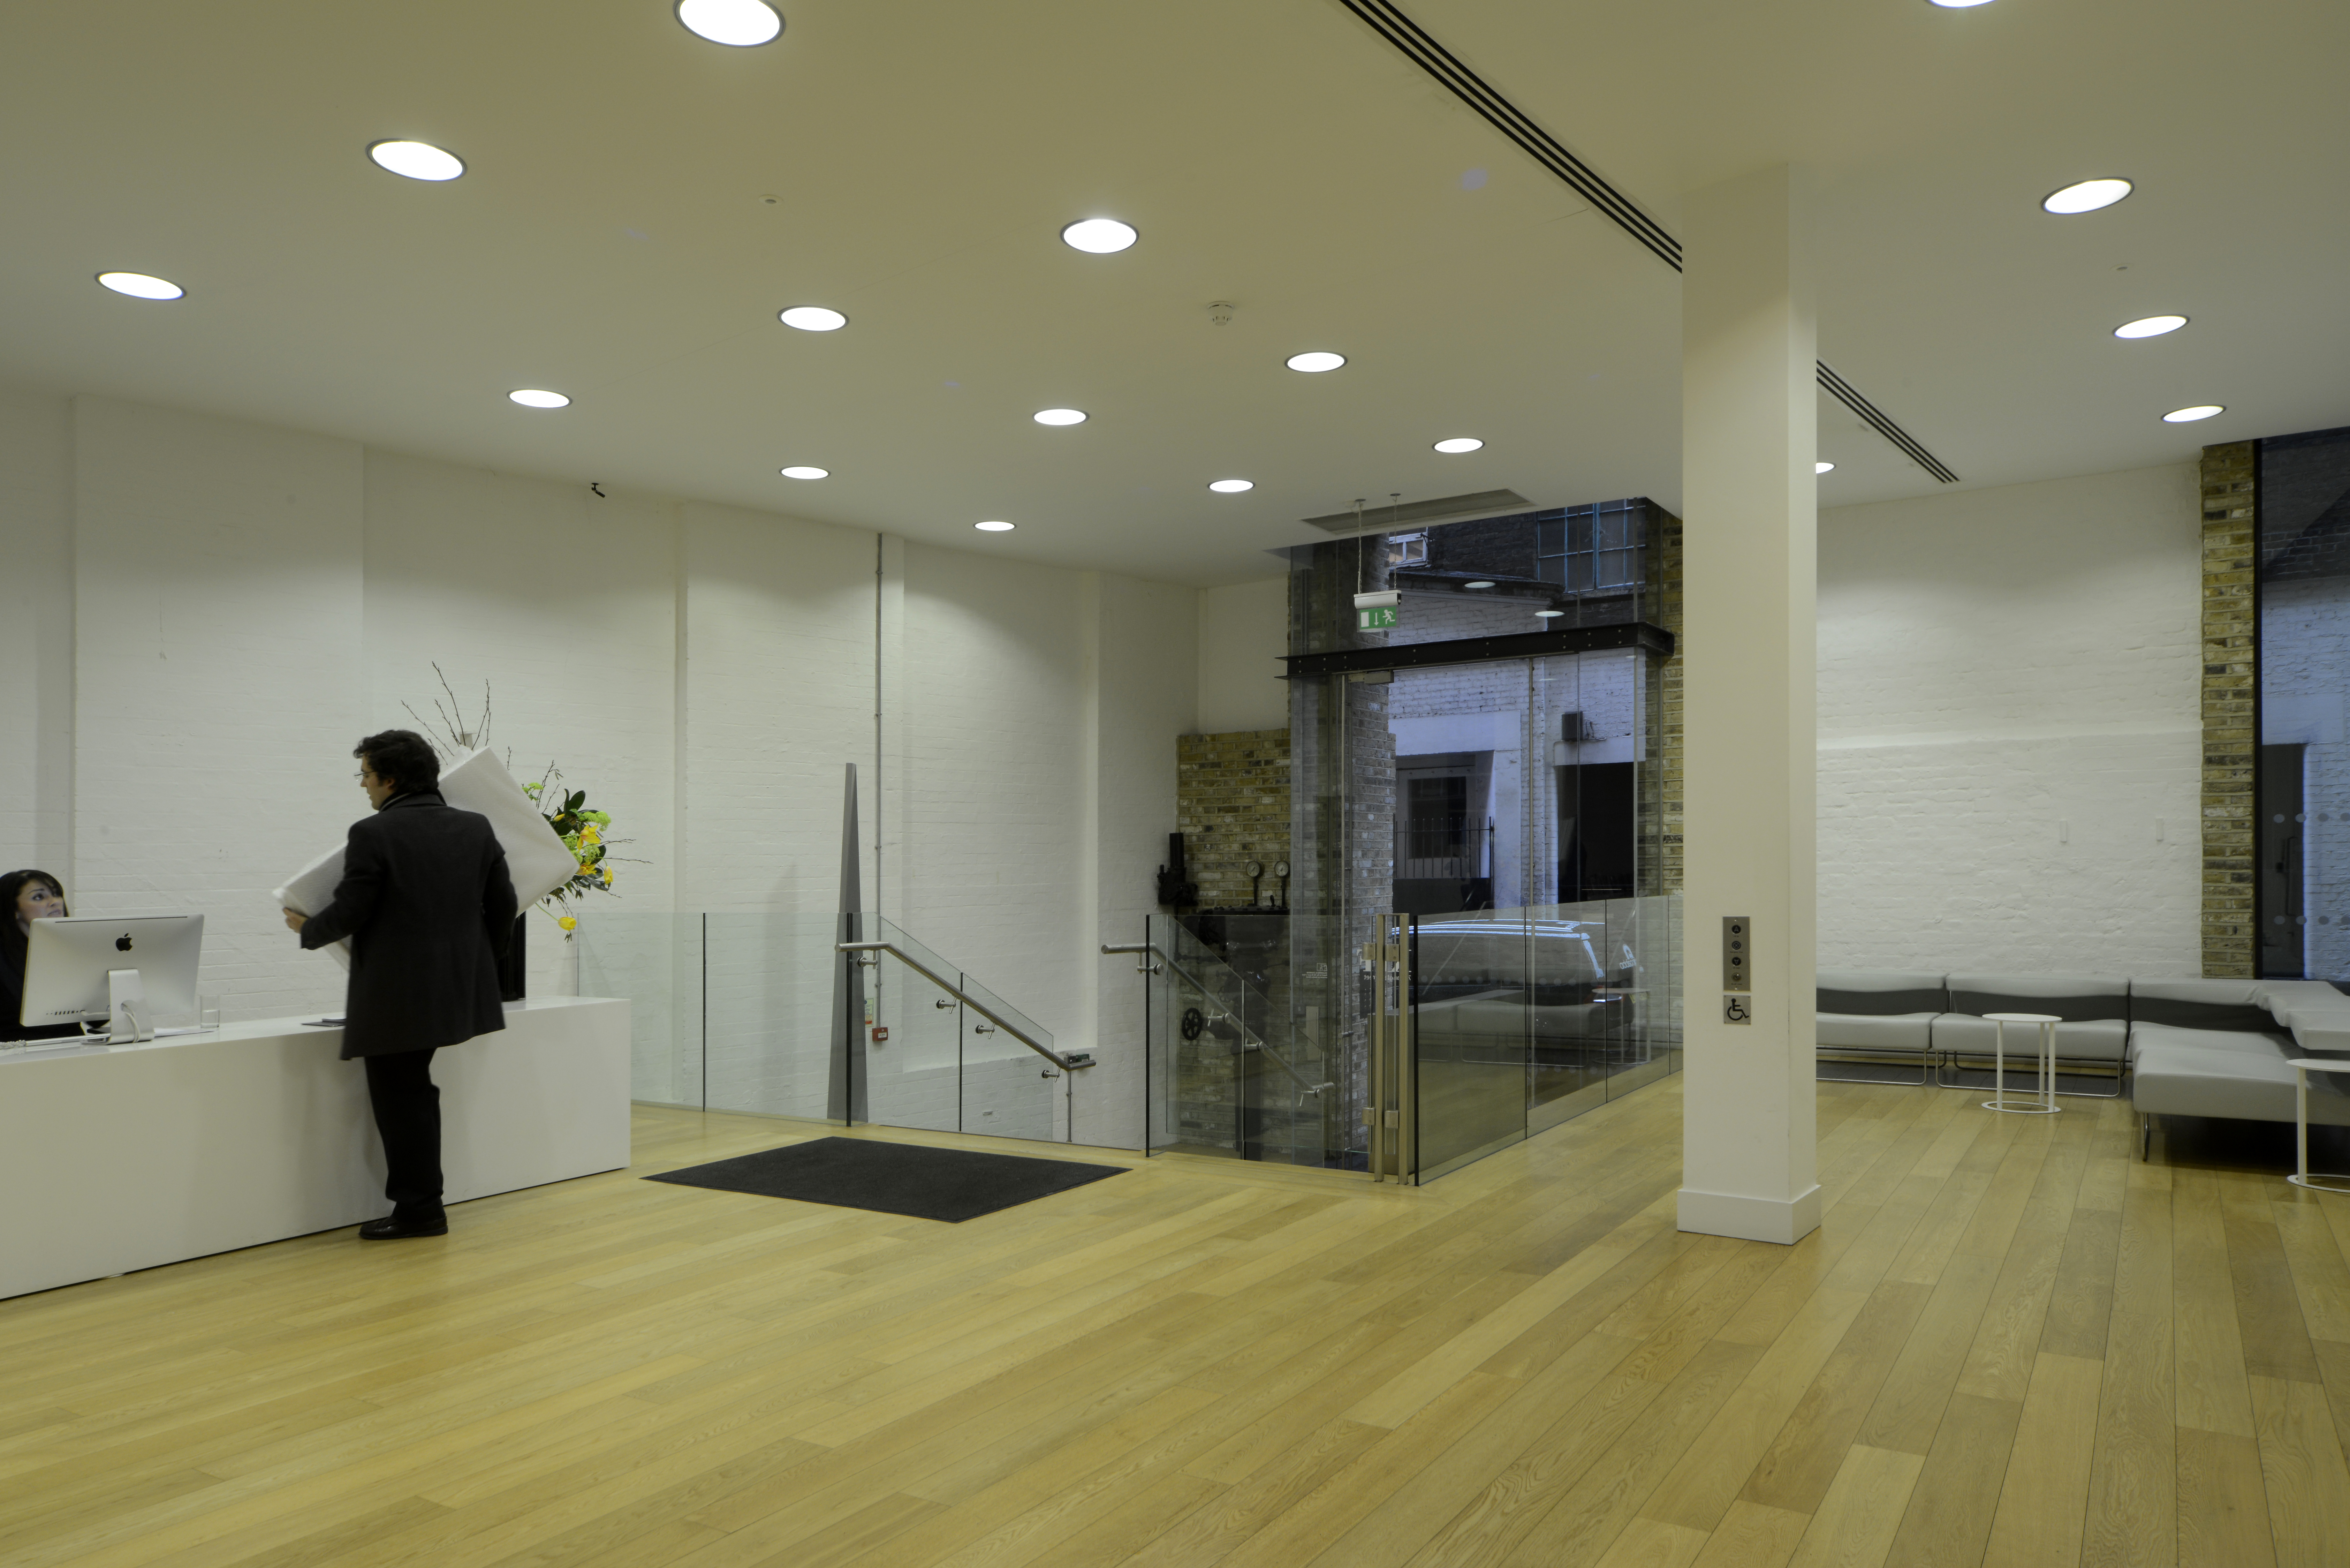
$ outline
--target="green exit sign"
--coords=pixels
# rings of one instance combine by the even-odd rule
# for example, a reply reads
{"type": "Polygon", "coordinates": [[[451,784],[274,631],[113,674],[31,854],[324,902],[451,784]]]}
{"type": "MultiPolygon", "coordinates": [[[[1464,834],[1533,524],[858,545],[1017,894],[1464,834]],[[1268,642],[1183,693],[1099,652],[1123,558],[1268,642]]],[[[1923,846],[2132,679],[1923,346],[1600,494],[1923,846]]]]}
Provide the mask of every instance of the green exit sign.
{"type": "Polygon", "coordinates": [[[1382,606],[1357,609],[1358,629],[1367,630],[1390,628],[1399,625],[1399,607],[1395,606],[1382,606]]]}

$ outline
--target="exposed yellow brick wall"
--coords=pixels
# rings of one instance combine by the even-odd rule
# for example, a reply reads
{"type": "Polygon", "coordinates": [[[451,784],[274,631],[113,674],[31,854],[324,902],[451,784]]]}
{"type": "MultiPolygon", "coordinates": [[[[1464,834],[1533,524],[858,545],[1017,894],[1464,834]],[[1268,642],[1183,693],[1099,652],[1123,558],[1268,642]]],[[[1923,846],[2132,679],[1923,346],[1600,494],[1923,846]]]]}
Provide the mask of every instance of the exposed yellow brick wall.
{"type": "Polygon", "coordinates": [[[2254,786],[2257,639],[2254,562],[2256,523],[2255,444],[2248,441],[2205,447],[2201,463],[2202,571],[2202,634],[2201,717],[2203,745],[2201,807],[2203,860],[2201,917],[2203,973],[2210,977],[2250,977],[2254,973],[2254,786]]]}
{"type": "Polygon", "coordinates": [[[1289,730],[1284,729],[1179,737],[1177,826],[1184,835],[1191,879],[1199,884],[1201,908],[1231,908],[1250,905],[1253,888],[1245,868],[1252,860],[1263,864],[1265,874],[1255,886],[1256,901],[1271,904],[1280,897],[1282,884],[1273,872],[1276,863],[1292,859],[1290,816],[1291,754],[1289,730]]]}

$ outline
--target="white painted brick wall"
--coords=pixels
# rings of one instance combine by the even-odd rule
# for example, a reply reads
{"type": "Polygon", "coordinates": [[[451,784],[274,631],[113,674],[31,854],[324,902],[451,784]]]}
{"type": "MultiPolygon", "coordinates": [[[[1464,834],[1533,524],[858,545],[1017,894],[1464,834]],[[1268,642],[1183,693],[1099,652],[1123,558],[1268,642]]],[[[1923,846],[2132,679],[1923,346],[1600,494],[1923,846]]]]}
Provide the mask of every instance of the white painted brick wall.
{"type": "Polygon", "coordinates": [[[1288,725],[1288,692],[1281,659],[1287,652],[1289,581],[1285,575],[1259,581],[1210,588],[1198,594],[1197,733],[1211,734],[1284,728],[1288,725]]]}
{"type": "Polygon", "coordinates": [[[2192,974],[2199,971],[2199,566],[2196,470],[2179,465],[1823,511],[1819,536],[1819,963],[1824,967],[1976,969],[2192,974]]]}
{"type": "Polygon", "coordinates": [[[324,956],[300,953],[279,917],[270,890],[340,837],[365,805],[348,753],[368,716],[361,662],[362,454],[358,444],[220,419],[85,397],[75,401],[76,540],[75,885],[69,889],[77,913],[201,910],[207,918],[201,989],[221,992],[228,1019],[333,1010],[341,1001],[344,973],[324,956]]]}
{"type": "Polygon", "coordinates": [[[73,629],[70,401],[63,397],[0,389],[0,625],[7,628],[9,655],[0,660],[0,870],[36,866],[72,883],[71,774],[73,629]]]}

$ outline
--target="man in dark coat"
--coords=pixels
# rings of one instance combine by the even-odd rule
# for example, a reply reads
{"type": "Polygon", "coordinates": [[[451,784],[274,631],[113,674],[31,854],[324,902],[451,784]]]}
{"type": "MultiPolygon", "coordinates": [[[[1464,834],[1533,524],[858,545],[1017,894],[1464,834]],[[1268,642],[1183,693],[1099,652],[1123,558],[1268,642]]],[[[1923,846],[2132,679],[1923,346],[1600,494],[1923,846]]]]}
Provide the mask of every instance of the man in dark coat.
{"type": "Polygon", "coordinates": [[[360,1226],[362,1240],[446,1234],[440,1155],[439,1094],[429,1075],[433,1051],[504,1027],[497,966],[516,920],[516,900],[503,851],[485,816],[449,807],[438,792],[439,761],[430,742],[412,731],[388,731],[364,739],[353,754],[361,761],[360,781],[377,812],[350,827],[341,878],[328,907],[307,919],[287,909],[286,921],[307,950],[350,938],[351,958],[341,1056],[363,1060],[373,1114],[385,1149],[392,1215],[360,1226]]]}

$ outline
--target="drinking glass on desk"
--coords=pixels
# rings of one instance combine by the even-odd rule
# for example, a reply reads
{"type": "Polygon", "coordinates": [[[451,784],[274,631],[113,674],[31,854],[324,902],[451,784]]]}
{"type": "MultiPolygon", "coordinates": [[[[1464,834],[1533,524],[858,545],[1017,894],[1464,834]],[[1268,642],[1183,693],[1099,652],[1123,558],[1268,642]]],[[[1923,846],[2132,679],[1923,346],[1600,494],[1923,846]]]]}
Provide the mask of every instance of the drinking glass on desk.
{"type": "Polygon", "coordinates": [[[217,1032],[222,1024],[221,997],[216,993],[208,993],[198,996],[198,1025],[202,1032],[217,1032]]]}

